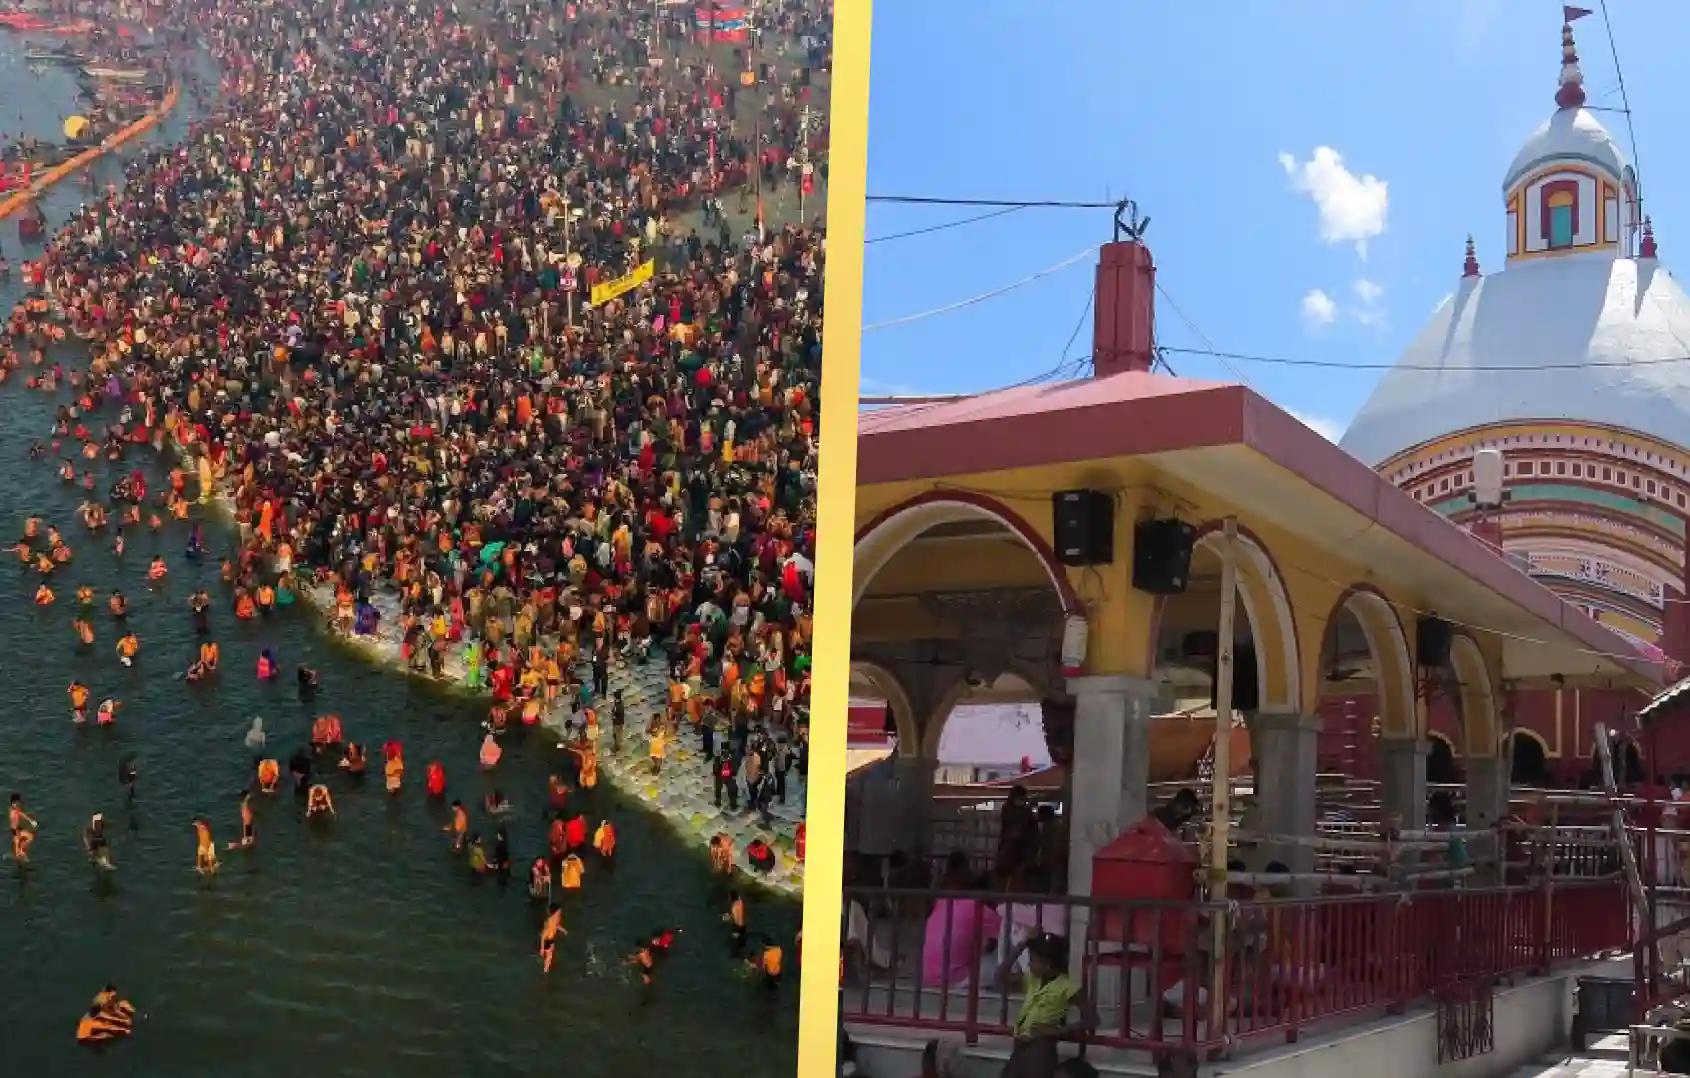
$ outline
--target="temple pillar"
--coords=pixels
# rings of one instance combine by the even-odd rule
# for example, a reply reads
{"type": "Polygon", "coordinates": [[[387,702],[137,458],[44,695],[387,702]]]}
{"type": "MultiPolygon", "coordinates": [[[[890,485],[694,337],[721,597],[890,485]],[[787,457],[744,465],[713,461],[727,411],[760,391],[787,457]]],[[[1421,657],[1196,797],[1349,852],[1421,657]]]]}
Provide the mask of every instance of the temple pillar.
{"type": "Polygon", "coordinates": [[[1506,815],[1511,786],[1511,762],[1506,754],[1497,753],[1486,757],[1470,757],[1466,762],[1466,798],[1465,823],[1467,832],[1474,833],[1467,843],[1470,859],[1478,870],[1476,883],[1493,884],[1501,881],[1496,862],[1502,845],[1494,839],[1497,834],[1494,827],[1506,815]]]}
{"type": "MultiPolygon", "coordinates": [[[[1316,834],[1316,797],[1317,743],[1321,722],[1317,715],[1257,713],[1249,721],[1255,769],[1255,827],[1263,833],[1307,837],[1316,834]]],[[[1313,871],[1314,853],[1313,847],[1268,843],[1262,846],[1263,864],[1277,860],[1293,872],[1313,871]]]]}
{"type": "MultiPolygon", "coordinates": [[[[1069,770],[1067,894],[1086,897],[1092,894],[1094,855],[1126,829],[1140,821],[1148,811],[1149,736],[1150,720],[1160,689],[1153,681],[1124,675],[1101,675],[1067,679],[1066,688],[1075,701],[1072,763],[1069,770]]],[[[1089,909],[1074,908],[1069,925],[1071,973],[1080,975],[1089,927],[1089,909]]],[[[1099,1001],[1100,1006],[1115,1005],[1113,995],[1099,1001]]]]}
{"type": "Polygon", "coordinates": [[[1070,773],[1068,894],[1090,895],[1094,854],[1146,814],[1149,759],[1149,720],[1159,689],[1153,681],[1127,676],[1092,676],[1069,679],[1065,686],[1075,699],[1074,748],[1070,773]]]}
{"type": "Polygon", "coordinates": [[[1429,746],[1426,740],[1418,738],[1386,737],[1379,740],[1381,775],[1381,798],[1383,814],[1387,821],[1395,819],[1399,828],[1406,830],[1422,830],[1426,823],[1427,797],[1426,762],[1429,746]]]}
{"type": "Polygon", "coordinates": [[[1511,787],[1511,778],[1508,758],[1500,752],[1486,757],[1469,757],[1466,761],[1465,789],[1466,797],[1465,823],[1468,829],[1474,831],[1490,829],[1505,815],[1511,787]]]}

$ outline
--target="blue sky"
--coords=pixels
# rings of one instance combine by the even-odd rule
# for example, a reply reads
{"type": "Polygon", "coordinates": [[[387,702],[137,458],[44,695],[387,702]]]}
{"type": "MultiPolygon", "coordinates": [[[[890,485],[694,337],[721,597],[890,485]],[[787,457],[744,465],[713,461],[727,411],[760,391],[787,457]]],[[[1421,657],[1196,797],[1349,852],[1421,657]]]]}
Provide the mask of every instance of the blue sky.
{"type": "MultiPolygon", "coordinates": [[[[1147,236],[1161,282],[1197,330],[1159,299],[1156,323],[1161,344],[1280,356],[1372,363],[1392,361],[1459,280],[1465,236],[1472,232],[1485,273],[1503,269],[1501,176],[1521,143],[1551,111],[1559,69],[1561,4],[1536,0],[1251,0],[1067,0],[1046,4],[983,0],[882,0],[874,6],[868,181],[869,193],[1090,200],[1129,195],[1152,220],[1147,236]]],[[[1090,292],[1094,256],[1026,286],[964,310],[863,334],[862,393],[969,392],[1009,384],[1056,366],[1090,292]]],[[[1110,238],[1108,211],[1033,210],[866,248],[864,321],[867,325],[940,306],[1022,279],[1110,238]]],[[[1690,21],[1681,0],[1609,0],[1640,152],[1640,179],[1666,265],[1690,239],[1690,143],[1679,137],[1690,114],[1690,21]]],[[[1313,370],[1234,362],[1252,386],[1331,435],[1343,429],[1383,372],[1313,370]]],[[[1619,108],[1621,99],[1598,2],[1574,25],[1590,105],[1619,108]]],[[[980,209],[869,205],[869,238],[970,216],[980,209]]],[[[1181,376],[1237,381],[1238,375],[1213,358],[1170,355],[1181,376]]],[[[1623,114],[1598,113],[1630,153],[1623,114]]],[[[1068,354],[1089,353],[1089,315],[1068,354]]]]}

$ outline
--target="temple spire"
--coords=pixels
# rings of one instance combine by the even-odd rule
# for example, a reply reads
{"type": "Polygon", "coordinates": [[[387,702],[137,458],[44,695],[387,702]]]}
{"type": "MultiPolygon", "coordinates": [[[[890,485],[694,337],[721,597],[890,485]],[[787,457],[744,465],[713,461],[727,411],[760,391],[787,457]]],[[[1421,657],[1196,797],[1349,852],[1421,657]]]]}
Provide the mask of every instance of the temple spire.
{"type": "Polygon", "coordinates": [[[1555,97],[1556,105],[1562,109],[1582,107],[1586,99],[1582,85],[1583,79],[1570,22],[1590,13],[1587,9],[1563,6],[1564,20],[1562,34],[1562,63],[1559,84],[1555,97]]]}
{"type": "Polygon", "coordinates": [[[1465,256],[1463,268],[1463,277],[1480,277],[1480,269],[1476,254],[1473,237],[1469,235],[1466,240],[1465,247],[1465,256]]]}

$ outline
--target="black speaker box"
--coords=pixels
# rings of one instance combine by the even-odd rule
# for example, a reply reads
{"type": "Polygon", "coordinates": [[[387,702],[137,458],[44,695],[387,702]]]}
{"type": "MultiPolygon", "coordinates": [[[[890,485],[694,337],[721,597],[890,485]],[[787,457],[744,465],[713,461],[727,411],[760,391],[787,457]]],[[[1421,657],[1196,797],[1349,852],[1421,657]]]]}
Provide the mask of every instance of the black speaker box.
{"type": "Polygon", "coordinates": [[[1133,587],[1150,594],[1169,595],[1184,593],[1189,583],[1194,527],[1176,519],[1142,521],[1136,525],[1134,537],[1133,587]]]}
{"type": "Polygon", "coordinates": [[[1113,499],[1105,492],[1093,490],[1070,490],[1056,493],[1053,497],[1053,509],[1057,558],[1064,565],[1080,567],[1113,562],[1113,533],[1114,511],[1113,499]]]}
{"type": "Polygon", "coordinates": [[[1448,665],[1450,659],[1451,637],[1451,625],[1440,618],[1421,616],[1416,623],[1416,650],[1418,666],[1429,668],[1438,668],[1448,665]]]}

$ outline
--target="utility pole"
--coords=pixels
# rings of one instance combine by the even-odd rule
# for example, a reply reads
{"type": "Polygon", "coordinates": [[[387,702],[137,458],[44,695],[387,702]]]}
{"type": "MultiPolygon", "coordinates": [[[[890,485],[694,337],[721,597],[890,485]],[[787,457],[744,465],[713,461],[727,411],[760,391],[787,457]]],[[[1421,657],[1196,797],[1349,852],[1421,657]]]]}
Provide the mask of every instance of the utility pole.
{"type": "MultiPolygon", "coordinates": [[[[1209,846],[1206,900],[1213,904],[1226,902],[1228,849],[1230,836],[1230,761],[1234,676],[1234,648],[1233,643],[1236,597],[1236,517],[1225,518],[1221,552],[1222,570],[1216,673],[1216,693],[1209,846]]],[[[1218,911],[1212,916],[1211,967],[1209,994],[1211,1028],[1220,1029],[1225,1017],[1226,915],[1218,911]]]]}

